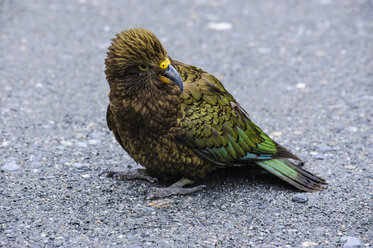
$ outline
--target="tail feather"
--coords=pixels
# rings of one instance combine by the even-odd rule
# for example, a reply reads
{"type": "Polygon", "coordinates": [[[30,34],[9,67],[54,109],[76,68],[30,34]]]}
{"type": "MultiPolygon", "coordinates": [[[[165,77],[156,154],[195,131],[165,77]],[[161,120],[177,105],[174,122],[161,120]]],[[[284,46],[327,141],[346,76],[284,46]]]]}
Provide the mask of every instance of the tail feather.
{"type": "Polygon", "coordinates": [[[282,159],[271,159],[273,160],[256,161],[257,164],[268,171],[285,181],[297,188],[304,191],[309,192],[317,191],[325,189],[325,185],[328,183],[325,180],[299,167],[293,163],[288,160],[282,159]]]}

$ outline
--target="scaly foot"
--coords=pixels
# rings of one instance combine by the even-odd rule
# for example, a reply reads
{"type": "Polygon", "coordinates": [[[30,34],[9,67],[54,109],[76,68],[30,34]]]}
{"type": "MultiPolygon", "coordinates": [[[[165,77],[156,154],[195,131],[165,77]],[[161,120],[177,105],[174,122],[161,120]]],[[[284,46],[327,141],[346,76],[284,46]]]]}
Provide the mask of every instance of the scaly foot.
{"type": "Polygon", "coordinates": [[[153,187],[147,195],[147,199],[163,198],[171,196],[180,194],[181,195],[190,194],[199,191],[203,190],[207,186],[205,185],[201,185],[193,187],[187,188],[183,188],[184,186],[189,185],[195,183],[187,178],[183,178],[178,181],[170,186],[166,188],[159,188],[153,187]]]}

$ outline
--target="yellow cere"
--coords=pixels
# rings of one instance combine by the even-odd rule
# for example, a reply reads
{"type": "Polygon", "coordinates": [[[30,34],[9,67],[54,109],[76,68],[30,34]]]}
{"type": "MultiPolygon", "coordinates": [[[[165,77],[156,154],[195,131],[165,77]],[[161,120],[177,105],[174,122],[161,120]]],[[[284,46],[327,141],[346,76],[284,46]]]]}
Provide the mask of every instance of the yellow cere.
{"type": "Polygon", "coordinates": [[[168,66],[169,65],[171,64],[169,59],[167,57],[165,60],[160,63],[160,65],[159,65],[161,69],[166,69],[168,66]]]}

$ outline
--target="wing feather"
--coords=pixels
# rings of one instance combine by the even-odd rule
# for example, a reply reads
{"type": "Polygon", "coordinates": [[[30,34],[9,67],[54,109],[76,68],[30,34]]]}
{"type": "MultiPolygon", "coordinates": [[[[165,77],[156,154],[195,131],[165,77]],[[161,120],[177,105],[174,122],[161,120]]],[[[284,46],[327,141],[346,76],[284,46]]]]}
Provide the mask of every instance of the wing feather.
{"type": "Polygon", "coordinates": [[[190,66],[173,60],[173,64],[179,72],[184,82],[184,91],[181,97],[181,104],[184,110],[185,115],[181,122],[182,131],[179,140],[192,148],[202,156],[218,164],[224,164],[243,163],[249,160],[264,160],[278,158],[289,158],[298,159],[297,157],[275,142],[250,120],[246,112],[226,90],[218,79],[196,67],[190,66]]]}

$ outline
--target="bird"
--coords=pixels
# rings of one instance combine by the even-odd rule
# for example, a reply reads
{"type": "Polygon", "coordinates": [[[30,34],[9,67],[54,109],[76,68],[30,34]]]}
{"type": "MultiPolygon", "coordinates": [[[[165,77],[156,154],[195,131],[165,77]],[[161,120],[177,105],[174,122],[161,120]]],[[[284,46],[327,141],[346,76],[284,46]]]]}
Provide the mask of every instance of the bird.
{"type": "Polygon", "coordinates": [[[107,51],[105,75],[110,88],[106,119],[108,127],[112,132],[116,140],[135,161],[146,169],[135,172],[111,172],[107,174],[123,180],[137,178],[154,182],[158,179],[177,181],[169,187],[152,189],[151,197],[156,198],[179,194],[189,194],[205,188],[205,186],[186,187],[204,179],[214,171],[239,166],[257,165],[303,192],[312,192],[325,189],[327,181],[303,169],[301,159],[273,140],[252,121],[247,113],[216,77],[195,66],[185,64],[171,58],[155,34],[145,28],[131,28],[117,34],[107,51]]]}

